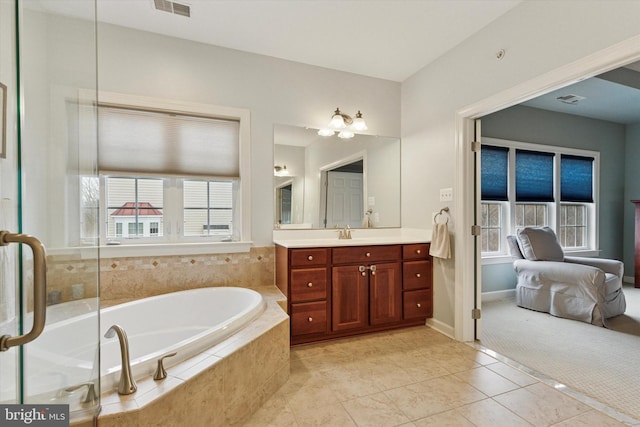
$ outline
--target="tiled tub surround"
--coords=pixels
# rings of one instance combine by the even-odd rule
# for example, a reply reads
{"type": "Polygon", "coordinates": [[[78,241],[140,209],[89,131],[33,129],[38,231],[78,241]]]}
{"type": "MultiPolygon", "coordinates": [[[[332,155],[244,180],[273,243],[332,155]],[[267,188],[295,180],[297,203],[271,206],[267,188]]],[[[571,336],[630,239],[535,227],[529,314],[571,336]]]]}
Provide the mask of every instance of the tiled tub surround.
{"type": "MultiPolygon", "coordinates": [[[[283,296],[273,285],[260,290],[267,303],[267,309],[258,319],[225,341],[167,370],[168,376],[164,381],[154,381],[151,377],[137,382],[138,388],[136,393],[126,396],[119,395],[114,391],[101,395],[102,410],[98,419],[99,426],[170,426],[174,425],[211,426],[228,426],[241,425],[288,380],[290,367],[289,348],[289,324],[288,317],[281,308],[279,301],[283,296]]],[[[75,426],[92,426],[90,419],[71,423],[75,426]]]]}
{"type": "MultiPolygon", "coordinates": [[[[99,266],[100,282],[100,305],[104,307],[161,294],[189,289],[216,286],[239,286],[253,288],[260,288],[274,285],[274,247],[252,247],[248,253],[230,253],[166,256],[155,256],[112,258],[100,258],[99,266]]],[[[48,270],[47,275],[48,291],[60,291],[62,302],[73,300],[73,285],[80,285],[85,298],[96,296],[96,277],[98,266],[96,259],[83,259],[80,253],[66,253],[47,256],[48,270]]]]}

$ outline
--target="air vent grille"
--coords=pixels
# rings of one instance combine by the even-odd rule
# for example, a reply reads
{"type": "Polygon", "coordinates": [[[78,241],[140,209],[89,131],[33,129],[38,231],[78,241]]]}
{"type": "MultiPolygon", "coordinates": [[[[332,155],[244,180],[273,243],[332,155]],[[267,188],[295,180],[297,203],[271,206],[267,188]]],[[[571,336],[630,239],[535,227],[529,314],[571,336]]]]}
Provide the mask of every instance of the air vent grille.
{"type": "Polygon", "coordinates": [[[187,17],[190,17],[190,6],[183,4],[166,0],[154,0],[154,4],[156,9],[162,11],[171,13],[187,17]]]}
{"type": "Polygon", "coordinates": [[[564,103],[571,104],[576,104],[580,101],[581,101],[587,98],[585,97],[572,94],[568,94],[568,95],[561,96],[556,98],[558,100],[564,103]]]}

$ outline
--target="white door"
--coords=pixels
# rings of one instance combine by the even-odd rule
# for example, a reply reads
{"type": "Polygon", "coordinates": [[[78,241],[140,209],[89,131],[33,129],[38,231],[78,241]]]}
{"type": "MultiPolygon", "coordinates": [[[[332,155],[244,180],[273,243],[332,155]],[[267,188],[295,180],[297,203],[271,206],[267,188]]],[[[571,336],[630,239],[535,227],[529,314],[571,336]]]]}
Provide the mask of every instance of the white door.
{"type": "Polygon", "coordinates": [[[331,228],[337,225],[341,228],[347,225],[351,227],[361,227],[364,212],[363,209],[363,176],[361,173],[339,172],[329,171],[327,174],[327,193],[326,216],[326,224],[327,228],[331,228]]]}

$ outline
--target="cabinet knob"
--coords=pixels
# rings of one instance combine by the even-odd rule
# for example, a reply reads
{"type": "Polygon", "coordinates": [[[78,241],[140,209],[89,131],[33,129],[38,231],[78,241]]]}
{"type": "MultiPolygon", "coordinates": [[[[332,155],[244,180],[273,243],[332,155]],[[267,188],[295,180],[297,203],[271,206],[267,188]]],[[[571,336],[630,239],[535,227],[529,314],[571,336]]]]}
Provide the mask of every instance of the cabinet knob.
{"type": "Polygon", "coordinates": [[[366,276],[366,272],[361,272],[362,277],[363,276],[366,276]]]}
{"type": "Polygon", "coordinates": [[[367,256],[365,257],[370,257],[371,255],[370,251],[369,253],[368,251],[365,255],[367,256]]]}
{"type": "Polygon", "coordinates": [[[421,249],[417,249],[416,252],[417,254],[421,254],[421,249]]]}
{"type": "Polygon", "coordinates": [[[313,283],[312,282],[308,282],[307,285],[310,289],[313,285],[313,283]]]}
{"type": "Polygon", "coordinates": [[[313,259],[313,256],[311,255],[310,255],[306,258],[310,261],[314,260],[313,259]]]}
{"type": "Polygon", "coordinates": [[[416,277],[419,278],[421,277],[421,274],[420,273],[416,273],[416,277]]]}
{"type": "Polygon", "coordinates": [[[417,303],[417,308],[421,308],[421,304],[419,303],[417,303]]]}
{"type": "Polygon", "coordinates": [[[312,317],[308,317],[308,322],[312,322],[313,320],[313,318],[312,317]]]}

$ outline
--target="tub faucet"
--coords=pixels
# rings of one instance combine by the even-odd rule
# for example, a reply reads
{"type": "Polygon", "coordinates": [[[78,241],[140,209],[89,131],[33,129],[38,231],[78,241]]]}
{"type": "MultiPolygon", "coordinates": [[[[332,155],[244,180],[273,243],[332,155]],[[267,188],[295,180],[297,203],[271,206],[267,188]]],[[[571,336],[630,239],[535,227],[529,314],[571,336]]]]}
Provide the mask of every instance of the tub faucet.
{"type": "Polygon", "coordinates": [[[126,395],[134,393],[137,389],[137,386],[132,375],[131,371],[128,340],[127,336],[123,328],[118,325],[112,325],[104,335],[105,338],[112,338],[116,333],[119,339],[121,354],[121,374],[118,389],[118,393],[122,395],[126,395]]]}

